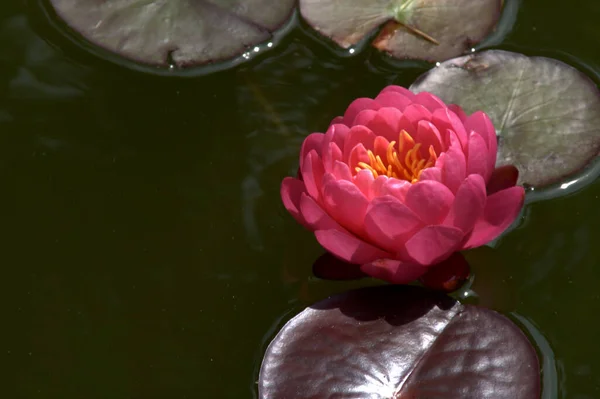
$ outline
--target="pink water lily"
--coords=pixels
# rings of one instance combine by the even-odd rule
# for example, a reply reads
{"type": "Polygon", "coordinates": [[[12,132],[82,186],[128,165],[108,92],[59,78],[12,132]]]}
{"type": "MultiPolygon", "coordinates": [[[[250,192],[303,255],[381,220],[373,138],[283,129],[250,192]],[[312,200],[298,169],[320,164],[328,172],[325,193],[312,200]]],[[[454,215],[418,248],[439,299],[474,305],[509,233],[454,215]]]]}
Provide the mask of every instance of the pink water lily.
{"type": "Polygon", "coordinates": [[[454,252],[483,245],[499,236],[517,217],[523,205],[524,189],[516,184],[517,173],[514,167],[495,168],[497,145],[495,129],[487,115],[480,111],[468,116],[456,105],[447,106],[433,94],[424,92],[415,94],[400,86],[387,86],[375,99],[360,98],[352,102],[343,116],[334,119],[325,133],[311,133],[301,146],[299,178],[286,177],[281,184],[281,197],[286,208],[296,220],[314,233],[318,241],[326,250],[346,262],[361,265],[361,270],[369,275],[395,283],[406,283],[421,277],[429,267],[450,257],[454,252]]]}

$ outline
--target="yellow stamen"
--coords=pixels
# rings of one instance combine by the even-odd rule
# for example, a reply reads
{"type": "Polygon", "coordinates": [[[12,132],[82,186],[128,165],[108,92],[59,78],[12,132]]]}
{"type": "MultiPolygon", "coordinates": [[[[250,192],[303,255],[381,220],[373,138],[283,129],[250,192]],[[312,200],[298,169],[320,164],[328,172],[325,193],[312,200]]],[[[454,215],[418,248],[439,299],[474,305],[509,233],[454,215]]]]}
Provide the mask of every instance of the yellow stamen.
{"type": "Polygon", "coordinates": [[[369,170],[375,178],[380,176],[384,176],[406,180],[412,183],[418,181],[422,170],[434,166],[438,157],[432,145],[428,147],[428,157],[422,159],[420,149],[423,143],[415,143],[414,139],[403,129],[399,135],[397,150],[396,149],[396,141],[390,141],[383,160],[380,155],[376,155],[370,150],[367,151],[369,162],[359,162],[355,168],[357,173],[363,170],[369,170]]]}

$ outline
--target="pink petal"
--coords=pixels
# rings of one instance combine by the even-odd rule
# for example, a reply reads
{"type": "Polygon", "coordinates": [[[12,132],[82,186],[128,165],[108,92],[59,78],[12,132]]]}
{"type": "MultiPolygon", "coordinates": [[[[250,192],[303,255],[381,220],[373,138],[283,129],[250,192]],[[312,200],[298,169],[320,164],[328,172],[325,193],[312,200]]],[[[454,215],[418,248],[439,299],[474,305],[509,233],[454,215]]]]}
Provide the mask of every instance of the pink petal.
{"type": "Polygon", "coordinates": [[[370,160],[366,149],[361,142],[352,149],[350,153],[348,158],[347,163],[351,171],[354,172],[358,166],[359,163],[361,162],[369,164],[370,160]]]}
{"type": "Polygon", "coordinates": [[[307,155],[310,151],[315,150],[318,155],[322,155],[323,142],[325,135],[321,133],[312,133],[305,138],[302,144],[300,152],[300,167],[302,170],[303,163],[307,155]]]}
{"type": "Polygon", "coordinates": [[[387,151],[387,149],[390,143],[386,138],[381,136],[377,136],[374,141],[373,150],[374,155],[376,156],[380,156],[382,160],[386,160],[387,159],[386,155],[387,151]]]}
{"type": "Polygon", "coordinates": [[[447,108],[446,104],[439,98],[433,94],[428,92],[421,92],[416,95],[415,102],[421,104],[427,108],[432,112],[440,108],[447,108]]]}
{"type": "Polygon", "coordinates": [[[342,161],[343,155],[341,150],[336,143],[330,142],[328,146],[325,150],[323,156],[323,160],[324,170],[327,172],[332,172],[335,161],[342,161]]]}
{"type": "Polygon", "coordinates": [[[466,234],[470,233],[477,220],[482,216],[486,202],[486,191],[485,182],[482,176],[478,174],[471,174],[462,183],[457,192],[455,200],[449,213],[443,224],[450,225],[459,228],[466,234]]]}
{"type": "Polygon", "coordinates": [[[492,171],[495,166],[497,155],[497,138],[495,129],[489,117],[483,111],[478,111],[468,117],[465,123],[465,128],[469,131],[474,130],[482,136],[487,145],[488,151],[488,169],[492,171]]]}
{"type": "Polygon", "coordinates": [[[370,190],[371,195],[370,199],[377,197],[383,196],[383,187],[390,179],[386,176],[378,176],[374,181],[371,186],[371,192],[370,190]]]}
{"type": "Polygon", "coordinates": [[[417,128],[417,134],[414,141],[421,143],[421,147],[420,151],[422,158],[429,159],[429,149],[432,145],[437,156],[443,151],[441,136],[440,133],[433,123],[423,120],[418,123],[417,128]]]}
{"type": "Polygon", "coordinates": [[[443,159],[442,176],[443,182],[454,194],[466,176],[466,160],[461,146],[453,131],[447,130],[447,133],[450,139],[450,145],[447,151],[442,154],[443,159]]]}
{"type": "Polygon", "coordinates": [[[423,226],[418,216],[405,205],[392,196],[385,196],[374,199],[369,206],[364,221],[364,228],[372,243],[376,243],[378,247],[383,248],[393,253],[400,252],[406,239],[418,228],[423,226]]]}
{"type": "Polygon", "coordinates": [[[482,111],[477,111],[468,117],[465,121],[465,128],[469,131],[475,131],[481,135],[484,139],[489,149],[490,145],[497,141],[496,132],[494,127],[492,123],[487,114],[482,111]]]}
{"type": "Polygon", "coordinates": [[[319,201],[321,196],[320,194],[324,169],[321,159],[314,149],[307,154],[301,170],[302,178],[307,190],[308,194],[312,196],[315,200],[319,201]]]}
{"type": "Polygon", "coordinates": [[[325,173],[323,176],[322,180],[321,187],[323,187],[328,184],[332,182],[334,182],[338,180],[332,173],[325,173]]]}
{"type": "Polygon", "coordinates": [[[402,113],[398,109],[386,107],[387,108],[382,108],[377,111],[372,111],[376,113],[370,120],[364,123],[364,125],[373,131],[376,135],[385,137],[388,141],[398,140],[398,134],[400,130],[398,129],[400,118],[402,117],[402,113]]]}
{"type": "MultiPolygon", "coordinates": [[[[413,118],[403,114],[399,120],[398,123],[398,133],[403,130],[407,132],[411,135],[415,134],[417,130],[417,124],[413,122],[413,118]]],[[[396,137],[391,139],[398,141],[397,140],[399,139],[399,134],[396,134],[396,137]]]]}
{"type": "Polygon", "coordinates": [[[414,93],[407,89],[401,86],[394,85],[390,85],[386,87],[379,93],[395,92],[403,95],[413,101],[416,97],[414,93]]]}
{"type": "Polygon", "coordinates": [[[401,202],[405,201],[406,194],[410,188],[412,184],[407,181],[393,178],[389,178],[382,184],[381,191],[381,195],[390,195],[396,198],[401,202]]]}
{"type": "Polygon", "coordinates": [[[463,123],[466,121],[467,117],[466,113],[464,111],[459,105],[455,104],[452,104],[448,105],[448,109],[449,109],[456,114],[463,123]]]}
{"type": "Polygon", "coordinates": [[[395,108],[387,107],[383,107],[377,111],[377,112],[380,117],[386,121],[386,124],[391,128],[387,131],[380,133],[390,141],[397,140],[400,130],[400,120],[402,116],[402,112],[395,108]]]}
{"type": "Polygon", "coordinates": [[[346,110],[343,117],[342,123],[350,127],[354,126],[354,121],[359,112],[365,109],[371,109],[376,110],[380,108],[380,106],[377,102],[372,99],[368,98],[358,98],[352,102],[346,110]]]}
{"type": "Polygon", "coordinates": [[[353,179],[355,184],[364,195],[369,200],[373,197],[372,188],[375,179],[372,173],[368,170],[362,170],[357,172],[353,179]]]}
{"type": "Polygon", "coordinates": [[[430,180],[439,181],[437,182],[442,182],[442,176],[441,169],[435,166],[429,168],[423,169],[420,173],[419,177],[419,181],[430,180]]]}
{"type": "Polygon", "coordinates": [[[407,284],[419,278],[427,272],[428,268],[417,264],[404,263],[400,261],[391,259],[379,259],[361,266],[361,270],[372,277],[386,281],[395,284],[407,284]]]}
{"type": "Polygon", "coordinates": [[[515,166],[511,165],[505,165],[495,169],[492,173],[490,178],[487,184],[487,195],[491,195],[499,191],[515,186],[517,183],[519,174],[518,170],[515,166]]]}
{"type": "Polygon", "coordinates": [[[344,148],[344,144],[347,136],[350,130],[346,125],[340,124],[331,124],[325,134],[324,140],[322,144],[323,148],[327,148],[331,142],[336,144],[340,149],[344,148]]]}
{"type": "Polygon", "coordinates": [[[330,123],[330,125],[337,124],[343,124],[343,116],[336,116],[338,117],[334,117],[330,123]]]}
{"type": "Polygon", "coordinates": [[[436,225],[441,223],[447,215],[454,201],[454,195],[445,185],[434,180],[424,180],[412,184],[407,193],[405,201],[407,206],[426,224],[436,225]]]}
{"type": "Polygon", "coordinates": [[[364,109],[358,113],[354,120],[354,125],[360,125],[367,126],[376,116],[378,111],[377,110],[369,109],[364,109]]]}
{"type": "Polygon", "coordinates": [[[328,230],[319,230],[315,232],[316,239],[325,249],[338,258],[350,263],[357,264],[363,264],[371,262],[377,259],[386,258],[390,258],[389,254],[376,247],[365,242],[350,234],[334,229],[328,230]]]}
{"type": "Polygon", "coordinates": [[[397,92],[390,91],[384,92],[379,94],[375,99],[382,107],[392,107],[402,111],[409,105],[413,103],[413,101],[405,96],[397,92]]]}
{"type": "Polygon", "coordinates": [[[323,186],[323,202],[325,205],[327,213],[333,217],[340,225],[355,234],[360,235],[363,233],[364,219],[369,202],[364,194],[358,188],[354,183],[344,180],[338,180],[329,182],[323,186]]]}
{"type": "Polygon", "coordinates": [[[303,193],[302,192],[300,199],[300,211],[310,231],[335,229],[337,230],[344,231],[344,229],[325,212],[311,197],[303,193]]]}
{"type": "Polygon", "coordinates": [[[419,264],[424,265],[429,265],[437,263],[451,255],[458,247],[464,236],[463,232],[457,228],[449,226],[437,225],[439,226],[427,226],[415,234],[406,244],[406,253],[419,264]]]}
{"type": "Polygon", "coordinates": [[[486,182],[491,174],[491,169],[488,169],[489,162],[488,161],[488,151],[487,146],[483,138],[478,133],[471,131],[469,136],[467,156],[466,171],[466,175],[475,174],[480,174],[486,182]]]}
{"type": "Polygon", "coordinates": [[[477,247],[485,244],[496,238],[513,223],[518,216],[523,206],[525,193],[523,187],[516,186],[498,192],[487,197],[486,205],[483,213],[483,217],[477,221],[469,238],[463,246],[463,249],[467,249],[477,247]]]}
{"type": "Polygon", "coordinates": [[[283,179],[280,189],[280,194],[285,208],[298,222],[307,228],[311,229],[300,212],[300,198],[306,191],[304,183],[297,179],[291,177],[287,177],[283,179]]]}
{"type": "Polygon", "coordinates": [[[413,104],[404,109],[403,116],[407,118],[411,122],[413,129],[412,131],[407,130],[408,134],[415,135],[416,133],[416,129],[418,122],[422,120],[431,121],[432,115],[430,111],[422,105],[418,104],[413,104]]]}
{"type": "Polygon", "coordinates": [[[332,173],[336,178],[338,180],[343,180],[352,181],[353,177],[347,164],[344,163],[339,161],[335,161],[333,167],[332,173]]]}
{"type": "MultiPolygon", "coordinates": [[[[436,126],[440,132],[445,132],[449,130],[453,131],[456,135],[460,143],[462,149],[467,149],[467,140],[468,136],[462,121],[460,119],[455,113],[446,108],[444,109],[439,109],[434,112],[432,116],[432,121],[436,126]]],[[[447,146],[450,142],[446,142],[447,146]]]]}
{"type": "Polygon", "coordinates": [[[367,149],[372,149],[375,138],[375,134],[369,129],[364,126],[353,126],[350,130],[346,139],[343,150],[344,157],[348,160],[351,152],[357,144],[361,144],[367,149]]]}

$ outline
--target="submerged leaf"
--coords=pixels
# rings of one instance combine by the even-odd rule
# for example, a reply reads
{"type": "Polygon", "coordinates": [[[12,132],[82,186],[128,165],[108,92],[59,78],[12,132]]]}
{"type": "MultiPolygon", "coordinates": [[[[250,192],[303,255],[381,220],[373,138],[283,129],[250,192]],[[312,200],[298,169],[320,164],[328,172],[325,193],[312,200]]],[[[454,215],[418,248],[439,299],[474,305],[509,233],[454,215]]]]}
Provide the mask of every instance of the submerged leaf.
{"type": "Polygon", "coordinates": [[[434,2],[427,0],[300,0],[300,10],[302,15],[313,28],[345,48],[355,44],[375,29],[386,23],[383,29],[374,41],[373,45],[397,58],[421,59],[431,61],[440,61],[462,54],[484,38],[492,31],[500,16],[503,0],[482,0],[475,2],[471,0],[441,0],[434,2]]]}
{"type": "Polygon", "coordinates": [[[272,32],[283,24],[291,14],[294,6],[294,0],[281,0],[274,2],[267,0],[230,0],[226,1],[210,0],[117,0],[106,1],[85,0],[50,0],[56,13],[73,29],[90,42],[122,56],[142,63],[160,66],[168,66],[172,64],[182,67],[229,59],[244,52],[247,47],[256,45],[269,39],[272,32]]]}
{"type": "Polygon", "coordinates": [[[445,103],[458,103],[468,114],[481,109],[488,114],[493,122],[499,138],[497,166],[513,164],[519,169],[519,183],[539,187],[558,181],[582,169],[592,160],[598,157],[600,149],[600,91],[592,80],[574,68],[560,61],[544,57],[528,57],[521,54],[496,50],[492,50],[449,60],[421,76],[410,88],[414,92],[428,91],[438,95],[445,103]]]}
{"type": "Polygon", "coordinates": [[[260,399],[275,398],[422,398],[533,399],[539,397],[540,389],[539,366],[536,352],[520,329],[505,317],[491,310],[462,304],[442,294],[411,286],[387,286],[356,290],[329,298],[306,309],[287,323],[270,344],[263,360],[259,380],[259,395],[260,399]]]}
{"type": "Polygon", "coordinates": [[[388,286],[355,290],[326,299],[306,309],[287,323],[271,343],[264,357],[259,377],[259,395],[260,399],[273,398],[424,398],[533,399],[539,397],[540,389],[539,366],[536,352],[520,329],[504,316],[487,309],[462,304],[444,295],[412,286],[388,286]]]}

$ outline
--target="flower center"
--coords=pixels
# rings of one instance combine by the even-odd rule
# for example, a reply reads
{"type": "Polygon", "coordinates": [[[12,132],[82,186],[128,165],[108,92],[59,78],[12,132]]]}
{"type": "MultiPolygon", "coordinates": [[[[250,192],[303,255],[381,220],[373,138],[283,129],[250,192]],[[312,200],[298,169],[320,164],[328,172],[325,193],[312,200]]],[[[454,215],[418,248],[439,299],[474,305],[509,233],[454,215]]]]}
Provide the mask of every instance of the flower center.
{"type": "Polygon", "coordinates": [[[424,169],[434,166],[437,159],[437,155],[432,145],[429,146],[427,158],[423,157],[420,151],[421,147],[421,143],[415,143],[414,139],[403,129],[399,135],[398,146],[396,150],[396,141],[390,142],[383,160],[380,155],[375,155],[372,150],[368,150],[369,162],[359,162],[355,169],[357,173],[362,170],[369,170],[376,179],[380,175],[408,181],[414,183],[418,181],[420,173],[424,169]]]}

